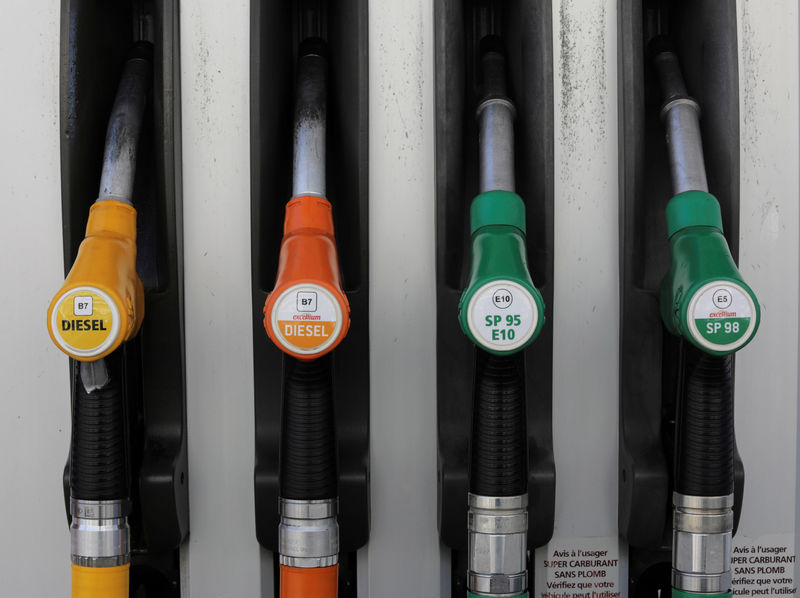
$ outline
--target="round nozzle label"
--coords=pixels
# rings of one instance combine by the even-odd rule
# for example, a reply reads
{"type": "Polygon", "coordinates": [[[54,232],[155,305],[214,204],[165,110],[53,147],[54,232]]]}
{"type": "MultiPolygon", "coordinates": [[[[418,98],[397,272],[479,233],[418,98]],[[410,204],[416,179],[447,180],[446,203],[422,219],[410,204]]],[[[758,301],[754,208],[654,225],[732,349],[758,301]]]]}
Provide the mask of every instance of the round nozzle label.
{"type": "Polygon", "coordinates": [[[322,286],[308,283],[291,286],[279,296],[271,313],[270,321],[275,340],[287,351],[304,355],[314,355],[324,351],[336,341],[342,329],[342,309],[332,293],[322,286]]]}
{"type": "Polygon", "coordinates": [[[83,286],[71,289],[58,298],[53,307],[49,324],[52,338],[65,352],[77,358],[85,359],[100,356],[114,344],[120,332],[120,311],[108,294],[94,287],[83,286]]]}
{"type": "Polygon", "coordinates": [[[735,350],[747,343],[754,333],[757,325],[756,307],[750,294],[741,285],[728,281],[715,281],[704,285],[691,297],[687,312],[687,324],[689,333],[698,345],[709,350],[720,352],[727,352],[735,350]]]}
{"type": "Polygon", "coordinates": [[[503,280],[486,283],[474,293],[467,307],[467,322],[474,340],[486,349],[504,352],[512,351],[525,345],[536,331],[540,316],[538,308],[533,296],[527,289],[515,282],[503,280]]]}

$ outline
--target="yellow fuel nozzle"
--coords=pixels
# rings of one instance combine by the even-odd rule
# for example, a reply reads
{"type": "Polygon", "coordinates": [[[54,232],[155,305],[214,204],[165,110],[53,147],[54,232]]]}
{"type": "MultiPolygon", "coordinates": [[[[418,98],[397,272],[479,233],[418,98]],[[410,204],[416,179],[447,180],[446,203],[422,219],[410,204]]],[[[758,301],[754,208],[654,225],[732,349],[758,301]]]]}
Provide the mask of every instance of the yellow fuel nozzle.
{"type": "Polygon", "coordinates": [[[142,283],[136,271],[136,210],[129,204],[113,200],[97,201],[91,208],[85,235],[74,263],[61,288],[56,294],[48,308],[47,323],[51,338],[62,351],[79,361],[93,361],[109,354],[123,342],[129,340],[138,332],[144,313],[144,292],[142,283]]]}

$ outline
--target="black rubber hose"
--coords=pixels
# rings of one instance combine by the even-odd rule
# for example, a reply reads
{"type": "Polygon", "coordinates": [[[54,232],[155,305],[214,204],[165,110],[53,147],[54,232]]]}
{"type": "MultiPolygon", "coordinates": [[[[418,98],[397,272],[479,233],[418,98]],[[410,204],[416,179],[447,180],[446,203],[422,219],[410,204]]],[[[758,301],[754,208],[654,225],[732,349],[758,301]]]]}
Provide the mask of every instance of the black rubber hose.
{"type": "Polygon", "coordinates": [[[106,361],[109,376],[106,384],[95,390],[87,391],[81,378],[80,367],[76,367],[75,386],[72,407],[72,436],[70,460],[70,489],[72,498],[87,500],[125,500],[129,494],[125,432],[126,421],[121,379],[113,354],[106,361]]]}
{"type": "Polygon", "coordinates": [[[497,356],[478,349],[474,397],[471,448],[470,493],[482,496],[517,496],[527,493],[527,457],[526,412],[524,386],[520,369],[521,365],[515,356],[497,356]]]}
{"type": "Polygon", "coordinates": [[[692,347],[685,349],[682,391],[678,401],[676,429],[675,488],[678,493],[691,496],[724,496],[734,493],[734,426],[732,370],[732,356],[719,357],[706,354],[692,347]]]}
{"type": "Polygon", "coordinates": [[[286,356],[284,379],[279,481],[281,498],[300,500],[317,500],[337,497],[337,467],[334,413],[332,391],[332,372],[330,355],[312,361],[300,361],[286,356]]]}

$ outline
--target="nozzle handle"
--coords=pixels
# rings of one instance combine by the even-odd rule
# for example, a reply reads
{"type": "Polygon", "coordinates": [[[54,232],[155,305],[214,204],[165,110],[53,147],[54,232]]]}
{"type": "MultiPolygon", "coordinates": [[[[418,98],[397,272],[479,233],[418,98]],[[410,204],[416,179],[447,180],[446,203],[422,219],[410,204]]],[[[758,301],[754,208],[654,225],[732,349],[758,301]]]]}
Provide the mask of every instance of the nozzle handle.
{"type": "Polygon", "coordinates": [[[713,196],[705,192],[692,191],[674,196],[667,207],[667,226],[670,236],[670,268],[662,283],[660,302],[662,318],[666,327],[671,333],[682,337],[699,349],[711,355],[723,356],[736,352],[752,340],[760,323],[760,308],[756,295],[743,279],[732,257],[723,233],[719,204],[713,196]]]}
{"type": "Polygon", "coordinates": [[[506,191],[493,191],[479,194],[473,201],[471,208],[471,261],[469,281],[459,303],[459,321],[464,332],[478,347],[496,355],[509,355],[524,349],[538,336],[544,323],[544,304],[541,294],[534,285],[528,269],[525,236],[525,207],[519,195],[506,191]]]}
{"type": "Polygon", "coordinates": [[[59,349],[79,361],[92,361],[107,356],[123,342],[132,339],[140,328],[144,314],[144,289],[136,270],[136,211],[130,204],[109,200],[97,202],[91,207],[85,237],[80,246],[74,263],[61,288],[52,300],[47,313],[47,324],[51,338],[59,349]]]}
{"type": "Polygon", "coordinates": [[[341,284],[331,205],[324,197],[305,196],[293,199],[287,204],[283,239],[281,245],[275,288],[268,296],[264,308],[264,325],[268,335],[278,348],[290,355],[302,360],[315,359],[333,350],[345,337],[350,325],[350,306],[341,284]]]}

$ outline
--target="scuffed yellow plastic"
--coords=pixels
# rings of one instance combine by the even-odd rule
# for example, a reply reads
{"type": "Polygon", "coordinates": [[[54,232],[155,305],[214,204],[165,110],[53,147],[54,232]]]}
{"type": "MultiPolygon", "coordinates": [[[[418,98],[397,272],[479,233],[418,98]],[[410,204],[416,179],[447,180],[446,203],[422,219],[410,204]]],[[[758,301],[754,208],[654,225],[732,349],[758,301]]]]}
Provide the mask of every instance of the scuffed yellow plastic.
{"type": "Polygon", "coordinates": [[[56,346],[78,360],[91,361],[107,356],[124,341],[132,339],[140,328],[144,314],[144,289],[136,270],[136,233],[137,213],[133,207],[121,202],[108,200],[95,203],[90,210],[85,237],[81,244],[75,261],[61,288],[51,302],[47,316],[48,330],[56,346]],[[71,354],[59,345],[54,335],[59,333],[51,329],[51,315],[58,299],[77,287],[91,287],[107,293],[118,308],[120,316],[120,328],[114,343],[101,354],[88,357],[71,354]]]}

